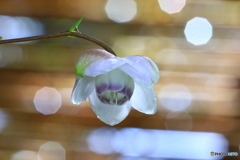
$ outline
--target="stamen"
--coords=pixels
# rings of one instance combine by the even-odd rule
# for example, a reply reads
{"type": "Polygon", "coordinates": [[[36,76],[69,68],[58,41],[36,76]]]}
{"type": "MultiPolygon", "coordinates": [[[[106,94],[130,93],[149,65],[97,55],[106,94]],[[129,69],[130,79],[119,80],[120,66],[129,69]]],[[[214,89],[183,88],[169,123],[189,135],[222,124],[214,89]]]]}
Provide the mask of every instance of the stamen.
{"type": "Polygon", "coordinates": [[[120,92],[105,92],[104,94],[98,95],[97,95],[100,101],[106,104],[115,105],[121,105],[127,101],[128,100],[130,100],[125,96],[127,95],[125,95],[120,92]]]}
{"type": "Polygon", "coordinates": [[[110,104],[113,104],[114,92],[110,92],[110,104]]]}
{"type": "Polygon", "coordinates": [[[110,104],[115,105],[119,104],[118,103],[118,92],[110,92],[110,98],[109,96],[110,100],[110,104]]]}
{"type": "Polygon", "coordinates": [[[117,98],[118,92],[114,92],[115,98],[114,96],[115,101],[115,105],[117,105],[118,99],[117,98]]]}

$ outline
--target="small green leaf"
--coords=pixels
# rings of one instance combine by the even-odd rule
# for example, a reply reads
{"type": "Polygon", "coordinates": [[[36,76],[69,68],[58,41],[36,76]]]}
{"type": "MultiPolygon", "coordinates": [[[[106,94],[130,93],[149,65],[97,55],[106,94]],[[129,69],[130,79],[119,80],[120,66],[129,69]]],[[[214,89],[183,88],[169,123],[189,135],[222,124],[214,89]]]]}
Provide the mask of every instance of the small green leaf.
{"type": "Polygon", "coordinates": [[[3,39],[0,35],[0,40],[3,39]]]}
{"type": "MultiPolygon", "coordinates": [[[[69,30],[70,31],[78,31],[76,32],[81,33],[78,29],[78,27],[85,17],[84,15],[83,17],[78,20],[69,30]]],[[[68,37],[73,38],[77,38],[79,37],[69,36],[68,37]]]]}
{"type": "Polygon", "coordinates": [[[68,30],[71,31],[75,31],[79,32],[78,27],[85,17],[85,16],[81,18],[68,30]]]}

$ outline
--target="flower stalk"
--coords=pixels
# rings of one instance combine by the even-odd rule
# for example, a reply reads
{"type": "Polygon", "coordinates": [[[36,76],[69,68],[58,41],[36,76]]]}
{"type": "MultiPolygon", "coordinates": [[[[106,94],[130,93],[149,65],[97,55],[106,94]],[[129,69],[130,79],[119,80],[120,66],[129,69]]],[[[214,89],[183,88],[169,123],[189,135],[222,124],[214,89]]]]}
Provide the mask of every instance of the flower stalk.
{"type": "Polygon", "coordinates": [[[84,34],[74,31],[67,31],[63,32],[54,34],[46,35],[42,35],[29,37],[19,38],[14,39],[0,40],[0,44],[4,44],[11,43],[21,42],[37,40],[53,38],[60,37],[68,36],[73,37],[81,38],[92,42],[100,46],[104,49],[109,52],[115,56],[116,56],[115,52],[111,49],[111,47],[107,45],[107,44],[100,40],[94,37],[84,34]]]}

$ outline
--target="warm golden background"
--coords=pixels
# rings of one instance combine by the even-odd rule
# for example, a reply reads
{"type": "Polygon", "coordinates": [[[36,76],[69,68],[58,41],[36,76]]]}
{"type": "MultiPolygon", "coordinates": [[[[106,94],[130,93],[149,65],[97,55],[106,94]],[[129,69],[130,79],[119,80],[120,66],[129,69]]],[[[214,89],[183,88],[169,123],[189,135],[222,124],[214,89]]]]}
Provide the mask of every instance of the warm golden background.
{"type": "Polygon", "coordinates": [[[133,109],[128,117],[121,123],[113,127],[108,126],[100,121],[92,111],[87,101],[77,106],[69,102],[70,97],[75,78],[74,65],[81,53],[89,49],[100,47],[89,42],[79,39],[67,37],[15,44],[0,45],[0,160],[129,160],[216,159],[235,159],[239,157],[223,157],[219,156],[211,157],[209,152],[239,152],[240,142],[240,111],[239,107],[240,59],[240,1],[234,0],[92,0],[0,0],[0,35],[5,39],[22,37],[61,32],[67,30],[82,16],[87,16],[79,28],[81,32],[98,38],[109,44],[120,57],[132,55],[144,55],[154,59],[160,70],[161,78],[155,89],[158,100],[158,112],[154,115],[147,115],[140,113],[133,109]],[[198,18],[192,23],[195,17],[206,18],[200,22],[198,18]],[[192,24],[193,29],[187,30],[187,24],[192,24]],[[186,36],[193,36],[192,40],[187,40],[186,36]]]}

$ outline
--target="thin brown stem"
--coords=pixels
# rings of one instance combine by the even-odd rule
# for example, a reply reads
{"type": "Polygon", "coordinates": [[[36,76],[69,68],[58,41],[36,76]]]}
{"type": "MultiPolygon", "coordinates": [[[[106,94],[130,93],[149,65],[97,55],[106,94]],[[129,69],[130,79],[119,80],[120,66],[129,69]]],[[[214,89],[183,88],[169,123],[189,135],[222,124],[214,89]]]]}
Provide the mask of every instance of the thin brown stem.
{"type": "Polygon", "coordinates": [[[22,38],[10,39],[4,40],[0,40],[0,44],[12,43],[28,41],[38,40],[43,39],[54,38],[58,37],[71,36],[81,38],[92,42],[100,46],[106,50],[107,51],[116,56],[115,52],[105,43],[102,41],[96,38],[80,33],[73,31],[65,31],[67,32],[63,32],[49,35],[43,35],[28,37],[22,38]]]}

